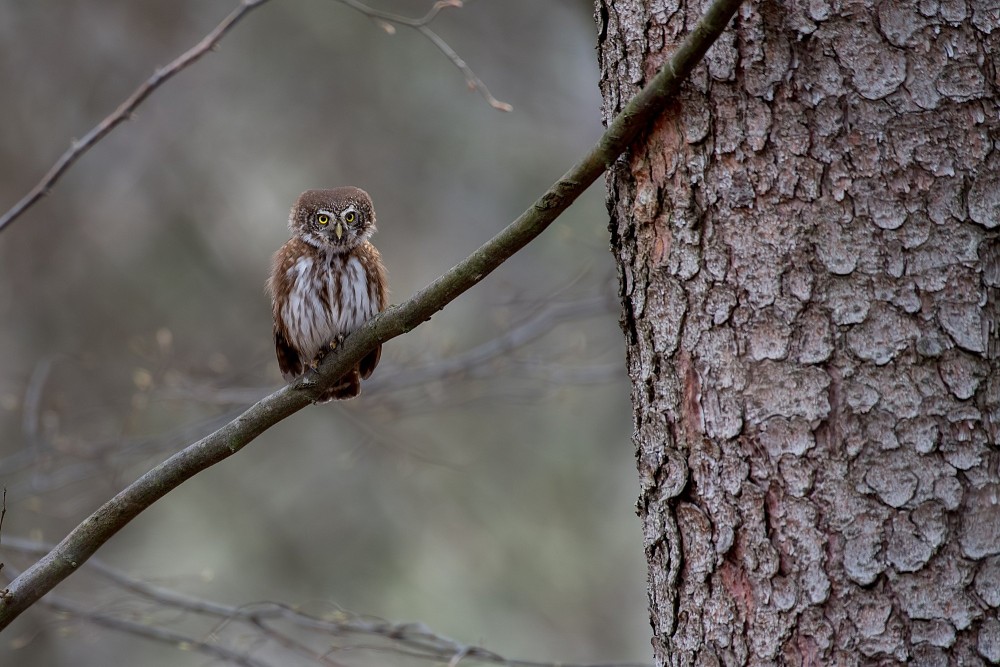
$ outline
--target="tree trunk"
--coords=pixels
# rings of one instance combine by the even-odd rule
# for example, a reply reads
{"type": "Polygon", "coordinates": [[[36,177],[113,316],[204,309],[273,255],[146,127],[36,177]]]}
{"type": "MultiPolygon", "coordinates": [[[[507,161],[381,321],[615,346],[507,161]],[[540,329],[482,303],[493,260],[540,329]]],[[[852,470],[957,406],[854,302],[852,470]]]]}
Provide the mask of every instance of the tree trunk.
{"type": "MultiPolygon", "coordinates": [[[[656,663],[663,665],[983,664],[1000,661],[1000,539],[998,321],[1000,185],[998,61],[1000,27],[996,2],[949,0],[858,2],[774,0],[747,3],[676,102],[608,175],[611,245],[618,260],[640,486],[638,505],[649,566],[649,599],[656,663]]],[[[604,116],[609,119],[667,56],[698,17],[700,4],[655,0],[596,0],[604,116]]]]}

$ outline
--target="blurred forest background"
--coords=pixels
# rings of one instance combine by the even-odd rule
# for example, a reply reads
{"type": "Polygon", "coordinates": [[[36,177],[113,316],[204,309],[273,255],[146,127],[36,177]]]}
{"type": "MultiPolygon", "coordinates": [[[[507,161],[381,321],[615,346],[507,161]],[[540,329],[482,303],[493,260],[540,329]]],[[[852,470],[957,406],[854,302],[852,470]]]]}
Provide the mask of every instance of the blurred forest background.
{"type": "MultiPolygon", "coordinates": [[[[69,172],[52,193],[0,236],[0,482],[8,491],[1,540],[57,541],[104,500],[160,460],[238,414],[247,404],[279,387],[264,286],[271,255],[287,238],[287,210],[302,189],[354,184],[369,190],[376,205],[379,231],[374,238],[389,268],[393,303],[406,299],[515,218],[601,134],[591,0],[475,0],[439,15],[432,26],[514,112],[502,114],[466,88],[462,74],[423,36],[401,27],[391,36],[374,21],[333,0],[275,0],[252,12],[206,58],[171,80],[69,172]]],[[[602,189],[594,186],[547,234],[430,322],[385,346],[381,367],[357,401],[307,409],[269,431],[237,456],[187,482],[137,519],[97,554],[101,562],[142,580],[229,606],[272,600],[323,614],[340,607],[397,621],[419,621],[438,633],[515,658],[570,662],[650,661],[644,562],[634,503],[636,492],[628,392],[602,189]]],[[[67,147],[119,104],[141,81],[199,40],[236,5],[235,0],[66,0],[38,3],[0,1],[0,210],[15,204],[67,147]]],[[[211,659],[36,607],[0,637],[1,665],[210,664],[211,659]]],[[[136,597],[83,569],[53,593],[88,610],[170,629],[249,652],[257,650],[249,630],[196,623],[191,615],[136,597]]],[[[431,0],[373,1],[374,6],[415,17],[428,11],[431,0]]],[[[401,664],[396,657],[355,651],[329,654],[340,663],[401,664]]],[[[5,575],[28,566],[34,557],[0,547],[5,575]]]]}

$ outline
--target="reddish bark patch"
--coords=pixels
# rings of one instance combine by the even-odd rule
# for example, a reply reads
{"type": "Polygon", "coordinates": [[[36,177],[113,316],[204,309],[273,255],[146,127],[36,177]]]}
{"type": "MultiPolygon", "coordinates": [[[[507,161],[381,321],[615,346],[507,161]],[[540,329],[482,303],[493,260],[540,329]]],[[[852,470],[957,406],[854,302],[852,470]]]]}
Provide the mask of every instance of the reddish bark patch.
{"type": "Polygon", "coordinates": [[[744,568],[740,564],[726,559],[718,569],[718,580],[734,602],[739,610],[741,623],[745,623],[754,616],[756,606],[753,594],[754,584],[750,580],[744,568]]]}
{"type": "Polygon", "coordinates": [[[701,411],[701,394],[700,379],[696,370],[692,364],[690,354],[686,351],[682,351],[679,355],[679,364],[680,374],[683,379],[683,393],[682,416],[686,434],[690,436],[704,432],[703,423],[703,417],[701,411]]]}

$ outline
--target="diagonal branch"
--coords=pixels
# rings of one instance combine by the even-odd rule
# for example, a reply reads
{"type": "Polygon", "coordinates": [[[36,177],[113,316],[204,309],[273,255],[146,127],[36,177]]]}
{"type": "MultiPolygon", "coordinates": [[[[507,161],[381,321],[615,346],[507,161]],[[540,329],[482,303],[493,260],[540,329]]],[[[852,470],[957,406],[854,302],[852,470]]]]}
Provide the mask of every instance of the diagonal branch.
{"type": "Polygon", "coordinates": [[[61,177],[79,158],[120,124],[130,118],[138,106],[151,94],[168,80],[192,64],[215,47],[230,29],[248,13],[269,0],[241,0],[239,5],[213,30],[198,43],[166,66],[155,71],[153,75],[137,88],[116,110],[106,117],[80,140],[75,140],[39,182],[18,202],[0,218],[0,232],[44,196],[48,194],[50,190],[61,177]]]}
{"type": "Polygon", "coordinates": [[[264,398],[229,423],[162,462],[112,498],[70,532],[61,543],[13,581],[0,595],[0,630],[68,576],[125,525],[160,498],[196,474],[236,453],[268,428],[306,406],[362,359],[374,347],[412,330],[476,284],[540,234],[634,142],[662,110],[734,15],[741,0],[715,0],[705,15],[659,72],[624,108],[610,124],[596,145],[519,217],[488,242],[406,302],[390,308],[350,335],[336,353],[327,355],[317,370],[264,398]]]}

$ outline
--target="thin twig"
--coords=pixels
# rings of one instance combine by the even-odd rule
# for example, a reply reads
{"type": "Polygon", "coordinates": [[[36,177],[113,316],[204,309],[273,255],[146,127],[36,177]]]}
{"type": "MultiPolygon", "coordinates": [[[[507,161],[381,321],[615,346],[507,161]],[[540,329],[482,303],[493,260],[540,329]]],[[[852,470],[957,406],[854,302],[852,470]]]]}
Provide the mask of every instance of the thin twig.
{"type": "MultiPolygon", "coordinates": [[[[611,313],[614,307],[608,297],[590,297],[566,301],[554,301],[546,303],[533,314],[492,338],[469,349],[450,356],[427,360],[421,364],[401,365],[383,359],[379,373],[365,384],[366,397],[382,396],[451,379],[472,379],[486,375],[494,377],[497,371],[494,365],[499,359],[547,334],[558,324],[611,313]]],[[[271,389],[263,386],[227,387],[193,384],[161,389],[157,395],[168,400],[189,400],[204,404],[229,405],[249,405],[267,395],[271,389]]],[[[547,368],[556,371],[539,373],[528,364],[519,369],[527,377],[551,383],[573,384],[579,377],[581,382],[591,384],[620,377],[625,370],[621,363],[565,367],[557,371],[551,363],[547,368]]],[[[0,460],[0,472],[3,472],[2,460],[0,460]]]]}
{"type": "Polygon", "coordinates": [[[141,637],[174,647],[197,652],[210,657],[245,667],[275,667],[272,663],[259,661],[244,653],[229,649],[217,644],[198,640],[173,630],[121,618],[110,614],[92,611],[85,606],[70,601],[60,596],[47,596],[40,604],[52,609],[103,627],[141,637]]]}
{"type": "MultiPolygon", "coordinates": [[[[6,500],[7,490],[4,486],[2,496],[2,501],[0,501],[0,544],[2,544],[2,533],[3,521],[5,517],[6,513],[6,500]]],[[[0,570],[4,569],[4,563],[0,561],[0,570]]]]}
{"type": "MultiPolygon", "coordinates": [[[[571,663],[551,663],[511,660],[482,647],[467,645],[434,632],[420,624],[391,622],[380,618],[364,616],[341,610],[331,617],[319,617],[279,603],[260,602],[239,606],[227,605],[171,590],[133,577],[107,564],[98,558],[92,558],[84,567],[124,590],[161,606],[219,619],[224,622],[237,621],[259,629],[263,635],[292,651],[304,655],[320,664],[337,664],[272,626],[270,622],[283,621],[292,627],[312,632],[326,640],[333,636],[356,635],[398,644],[402,649],[352,644],[351,651],[365,648],[373,650],[405,650],[410,655],[432,661],[447,662],[460,655],[481,662],[524,667],[648,667],[632,663],[614,663],[610,665],[575,665],[571,663]]],[[[15,537],[8,540],[4,548],[24,554],[45,554],[53,545],[15,537]]],[[[118,630],[135,634],[132,627],[117,627],[118,630]]],[[[198,641],[187,637],[189,644],[198,641]]],[[[217,635],[218,629],[208,635],[217,635]]]]}
{"type": "Polygon", "coordinates": [[[201,58],[204,54],[213,49],[231,28],[248,13],[269,0],[241,0],[239,5],[213,30],[198,43],[166,66],[158,69],[127,98],[119,107],[79,140],[75,140],[39,182],[16,204],[0,218],[0,232],[48,193],[53,186],[60,178],[79,158],[120,124],[131,117],[138,106],[151,94],[168,80],[201,58]]]}
{"type": "Polygon", "coordinates": [[[376,376],[368,385],[380,391],[393,391],[426,384],[430,382],[468,373],[486,365],[525,345],[551,331],[556,324],[574,319],[606,313],[608,309],[608,299],[599,297],[563,302],[558,302],[540,310],[537,314],[492,339],[466,351],[421,367],[411,368],[397,368],[393,373],[376,376]]]}
{"type": "Polygon", "coordinates": [[[426,26],[420,26],[417,30],[426,37],[462,71],[466,78],[466,82],[470,89],[478,90],[492,107],[501,111],[509,112],[513,110],[513,105],[499,100],[492,95],[484,83],[455,51],[448,45],[446,41],[430,28],[426,26]]]}
{"type": "Polygon", "coordinates": [[[69,533],[61,543],[13,581],[0,601],[0,630],[5,627],[93,555],[110,538],[159,499],[191,477],[238,452],[267,429],[310,404],[377,346],[414,329],[474,286],[538,236],[618,158],[661,112],[734,15],[741,0],[715,0],[703,17],[653,79],[626,104],[620,114],[612,120],[596,145],[521,215],[480,248],[407,301],[384,311],[346,338],[344,344],[324,358],[318,368],[254,404],[236,419],[163,461],[104,504],[69,533]]]}
{"type": "Polygon", "coordinates": [[[41,405],[44,389],[49,377],[55,360],[54,356],[47,356],[37,363],[28,382],[23,401],[22,432],[26,441],[34,447],[38,446],[41,430],[41,405]]]}
{"type": "Polygon", "coordinates": [[[463,7],[463,0],[438,0],[423,17],[416,19],[370,7],[357,0],[336,0],[376,20],[390,25],[394,24],[414,29],[426,38],[454,64],[463,74],[470,89],[477,90],[492,107],[501,111],[508,112],[513,110],[513,106],[494,97],[486,85],[448,43],[429,26],[442,9],[463,7]]]}
{"type": "Polygon", "coordinates": [[[85,606],[60,596],[48,595],[39,604],[52,610],[93,624],[186,650],[197,652],[209,657],[245,667],[273,667],[270,663],[258,661],[247,654],[232,650],[218,644],[199,640],[172,630],[126,619],[107,613],[93,611],[93,605],[85,606]]]}

